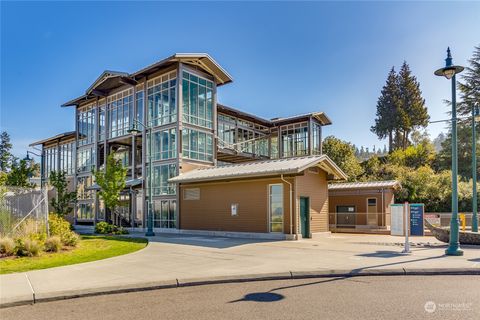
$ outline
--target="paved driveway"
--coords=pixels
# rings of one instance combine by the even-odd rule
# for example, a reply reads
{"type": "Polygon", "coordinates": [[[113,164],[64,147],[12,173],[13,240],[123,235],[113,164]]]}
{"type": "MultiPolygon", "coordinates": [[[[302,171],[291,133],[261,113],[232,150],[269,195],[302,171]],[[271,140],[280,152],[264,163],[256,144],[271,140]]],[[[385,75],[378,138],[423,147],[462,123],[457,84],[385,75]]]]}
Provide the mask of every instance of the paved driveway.
{"type": "Polygon", "coordinates": [[[258,241],[250,239],[178,235],[162,235],[151,238],[148,246],[144,249],[131,254],[102,260],[74,265],[0,276],[0,299],[2,303],[19,300],[32,294],[32,286],[37,298],[43,298],[77,290],[85,292],[98,290],[100,288],[118,288],[164,281],[175,283],[179,280],[238,275],[263,274],[297,271],[336,270],[394,269],[405,268],[465,268],[480,267],[480,248],[465,248],[465,255],[461,257],[444,257],[445,244],[440,243],[431,237],[412,237],[411,242],[419,244],[412,247],[412,255],[401,255],[403,238],[380,235],[365,235],[333,234],[296,241],[258,241]]]}

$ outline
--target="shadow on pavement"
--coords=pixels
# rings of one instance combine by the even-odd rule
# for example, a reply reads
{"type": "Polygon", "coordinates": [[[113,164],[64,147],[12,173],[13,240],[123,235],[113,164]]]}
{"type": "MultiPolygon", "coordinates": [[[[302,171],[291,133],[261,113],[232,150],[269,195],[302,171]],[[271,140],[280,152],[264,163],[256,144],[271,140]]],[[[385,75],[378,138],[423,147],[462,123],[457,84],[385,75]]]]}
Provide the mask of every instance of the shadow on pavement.
{"type": "Polygon", "coordinates": [[[366,257],[370,257],[385,258],[389,258],[402,256],[404,255],[397,251],[381,251],[383,250],[369,253],[358,254],[357,256],[366,257]]]}
{"type": "MultiPolygon", "coordinates": [[[[175,244],[182,245],[203,247],[221,249],[229,248],[239,246],[256,243],[266,243],[278,241],[282,241],[280,240],[249,239],[243,238],[231,238],[215,236],[194,235],[178,234],[157,234],[157,235],[153,237],[148,237],[148,241],[152,243],[158,243],[175,244]]],[[[128,236],[137,237],[141,236],[141,234],[133,233],[128,236]]]]}

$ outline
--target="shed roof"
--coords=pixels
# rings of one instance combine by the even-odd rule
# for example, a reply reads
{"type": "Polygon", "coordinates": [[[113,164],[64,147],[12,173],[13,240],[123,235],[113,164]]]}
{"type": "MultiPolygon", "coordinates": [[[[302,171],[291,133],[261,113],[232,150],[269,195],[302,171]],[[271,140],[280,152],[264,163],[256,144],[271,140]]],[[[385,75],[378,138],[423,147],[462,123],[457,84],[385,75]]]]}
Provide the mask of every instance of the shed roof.
{"type": "Polygon", "coordinates": [[[360,182],[338,183],[329,184],[328,188],[329,191],[338,190],[361,189],[385,188],[397,188],[401,186],[400,182],[396,180],[388,180],[384,181],[378,181],[360,182]]]}
{"type": "Polygon", "coordinates": [[[29,145],[30,147],[38,145],[44,145],[49,142],[63,141],[66,140],[73,138],[75,138],[76,132],[74,131],[68,131],[70,132],[66,132],[59,134],[58,134],[52,137],[41,140],[34,142],[29,145]]]}
{"type": "Polygon", "coordinates": [[[331,174],[337,179],[347,179],[346,174],[325,154],[320,156],[310,156],[271,160],[267,160],[235,164],[216,167],[199,168],[179,175],[179,176],[169,179],[169,182],[177,182],[184,183],[193,182],[212,181],[261,177],[284,174],[298,174],[310,167],[317,166],[331,174]]]}

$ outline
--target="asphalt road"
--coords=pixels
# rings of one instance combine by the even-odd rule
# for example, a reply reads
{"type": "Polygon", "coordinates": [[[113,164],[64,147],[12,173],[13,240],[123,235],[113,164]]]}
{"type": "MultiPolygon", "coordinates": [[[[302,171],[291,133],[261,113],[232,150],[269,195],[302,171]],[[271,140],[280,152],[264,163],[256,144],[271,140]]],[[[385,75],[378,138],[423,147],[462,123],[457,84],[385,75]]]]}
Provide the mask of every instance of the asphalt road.
{"type": "Polygon", "coordinates": [[[189,287],[81,298],[14,307],[0,310],[0,318],[4,320],[43,319],[52,320],[59,319],[80,320],[91,319],[182,319],[303,319],[409,319],[480,319],[480,276],[392,276],[384,277],[325,278],[321,279],[270,281],[189,287]]]}

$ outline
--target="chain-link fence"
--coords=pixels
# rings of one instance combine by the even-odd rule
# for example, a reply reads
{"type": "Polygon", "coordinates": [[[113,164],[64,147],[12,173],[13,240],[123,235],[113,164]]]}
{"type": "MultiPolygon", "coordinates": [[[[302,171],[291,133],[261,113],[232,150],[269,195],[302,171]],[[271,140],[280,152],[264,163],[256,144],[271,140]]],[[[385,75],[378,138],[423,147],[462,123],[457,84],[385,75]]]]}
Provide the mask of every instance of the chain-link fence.
{"type": "Polygon", "coordinates": [[[48,197],[46,189],[34,189],[11,187],[3,187],[0,191],[0,236],[20,236],[25,234],[44,232],[48,234],[48,197]]]}

